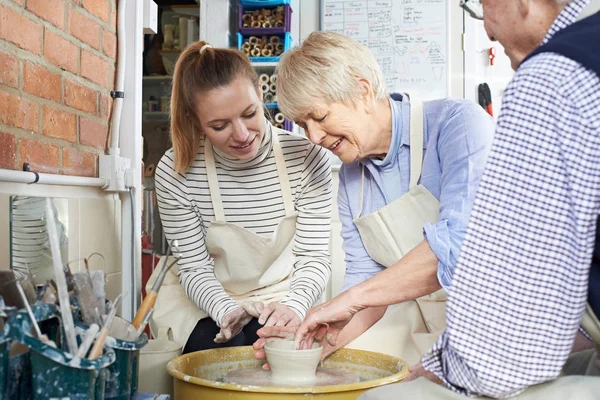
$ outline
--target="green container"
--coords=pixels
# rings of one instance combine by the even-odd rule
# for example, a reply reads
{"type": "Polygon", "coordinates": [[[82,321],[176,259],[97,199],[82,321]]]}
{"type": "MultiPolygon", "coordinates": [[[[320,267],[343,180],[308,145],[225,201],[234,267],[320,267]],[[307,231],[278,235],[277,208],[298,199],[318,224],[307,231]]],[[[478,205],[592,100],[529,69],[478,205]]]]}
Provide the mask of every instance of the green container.
{"type": "MultiPolygon", "coordinates": [[[[26,312],[23,309],[10,318],[8,323],[10,338],[26,345],[30,350],[28,354],[30,359],[32,394],[32,399],[67,398],[71,400],[95,399],[104,400],[105,381],[108,377],[108,368],[115,360],[115,355],[111,348],[106,347],[103,355],[94,361],[76,357],[61,349],[52,347],[31,336],[31,322],[26,312]]],[[[32,307],[36,320],[41,321],[59,317],[58,311],[55,305],[44,304],[32,307]]]]}
{"type": "Polygon", "coordinates": [[[9,357],[10,343],[8,339],[4,334],[4,332],[0,332],[0,400],[5,400],[7,396],[5,396],[7,389],[7,381],[9,370],[9,357]]]}
{"type": "MultiPolygon", "coordinates": [[[[130,336],[135,330],[129,322],[119,317],[115,317],[111,329],[110,334],[106,341],[106,346],[114,350],[116,361],[108,367],[108,376],[106,380],[105,399],[116,400],[130,400],[135,394],[138,386],[139,358],[140,350],[149,342],[145,332],[134,340],[123,340],[115,338],[113,335],[121,337],[130,336]],[[119,333],[124,336],[116,334],[119,333]]],[[[78,325],[83,328],[88,329],[85,325],[79,321],[78,325]]]]}

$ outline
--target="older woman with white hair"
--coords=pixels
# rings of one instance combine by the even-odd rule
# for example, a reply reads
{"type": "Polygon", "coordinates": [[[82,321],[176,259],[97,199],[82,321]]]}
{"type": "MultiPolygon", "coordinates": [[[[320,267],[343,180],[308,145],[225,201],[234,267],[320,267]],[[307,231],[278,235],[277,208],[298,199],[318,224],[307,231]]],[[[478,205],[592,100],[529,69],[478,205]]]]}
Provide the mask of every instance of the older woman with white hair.
{"type": "MultiPolygon", "coordinates": [[[[333,32],[314,32],[298,47],[285,54],[278,67],[278,102],[283,113],[303,128],[311,141],[330,150],[344,163],[339,173],[340,183],[338,201],[346,265],[343,293],[331,300],[310,310],[295,337],[308,341],[327,334],[324,356],[343,346],[392,354],[414,364],[445,328],[445,289],[449,288],[478,184],[483,171],[495,128],[493,119],[479,106],[469,101],[454,99],[443,99],[423,102],[409,94],[388,94],[380,68],[371,52],[357,41],[333,32]]],[[[283,331],[291,332],[296,329],[273,328],[262,330],[262,336],[276,336],[283,331]]],[[[255,343],[258,359],[264,356],[262,339],[255,343]]]]}

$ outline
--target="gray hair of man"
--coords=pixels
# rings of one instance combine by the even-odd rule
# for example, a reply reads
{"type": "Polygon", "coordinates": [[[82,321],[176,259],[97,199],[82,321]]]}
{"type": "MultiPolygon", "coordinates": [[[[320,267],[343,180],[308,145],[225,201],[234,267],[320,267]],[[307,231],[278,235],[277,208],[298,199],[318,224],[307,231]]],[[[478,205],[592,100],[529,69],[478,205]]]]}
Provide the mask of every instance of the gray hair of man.
{"type": "Polygon", "coordinates": [[[285,116],[295,121],[301,120],[316,104],[327,105],[334,103],[354,104],[355,100],[359,99],[363,92],[360,80],[366,80],[371,86],[376,100],[384,99],[388,96],[382,72],[380,67],[371,51],[361,43],[346,36],[332,32],[313,32],[306,38],[302,44],[284,53],[277,68],[277,95],[279,108],[285,116]]]}

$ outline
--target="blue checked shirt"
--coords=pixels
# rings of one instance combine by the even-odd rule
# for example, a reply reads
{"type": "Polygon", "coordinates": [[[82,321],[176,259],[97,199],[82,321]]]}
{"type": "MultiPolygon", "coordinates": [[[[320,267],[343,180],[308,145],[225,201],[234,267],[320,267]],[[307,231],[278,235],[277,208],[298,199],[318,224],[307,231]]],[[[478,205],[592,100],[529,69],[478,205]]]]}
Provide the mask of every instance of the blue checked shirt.
{"type": "MultiPolygon", "coordinates": [[[[563,56],[553,53],[541,53],[523,63],[507,88],[493,144],[474,204],[447,303],[447,329],[422,361],[425,368],[439,376],[451,389],[464,394],[502,398],[517,394],[527,387],[557,378],[569,354],[584,311],[588,294],[588,277],[595,236],[596,220],[600,212],[600,79],[594,72],[563,56]]],[[[544,44],[557,32],[574,23],[580,11],[590,0],[575,0],[563,9],[544,38],[544,44]]]]}

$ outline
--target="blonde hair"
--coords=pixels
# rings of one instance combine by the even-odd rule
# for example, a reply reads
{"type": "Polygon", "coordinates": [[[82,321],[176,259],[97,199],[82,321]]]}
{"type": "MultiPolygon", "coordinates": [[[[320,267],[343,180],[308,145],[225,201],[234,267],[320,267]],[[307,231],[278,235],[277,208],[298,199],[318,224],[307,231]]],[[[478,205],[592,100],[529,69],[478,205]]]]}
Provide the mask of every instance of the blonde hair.
{"type": "Polygon", "coordinates": [[[311,108],[317,102],[328,104],[339,102],[347,104],[352,103],[363,94],[359,79],[364,79],[370,83],[376,99],[380,100],[388,96],[382,72],[374,56],[368,48],[357,41],[343,35],[332,32],[313,32],[301,45],[290,50],[283,55],[277,69],[278,76],[277,85],[277,94],[279,109],[290,119],[297,120],[311,108]]]}
{"type": "Polygon", "coordinates": [[[258,85],[258,76],[247,57],[238,50],[222,48],[214,48],[203,41],[190,44],[179,57],[175,67],[172,83],[171,109],[171,138],[173,145],[175,160],[175,170],[182,173],[186,171],[193,162],[197,153],[202,137],[200,123],[197,116],[197,93],[211,90],[220,87],[226,86],[239,77],[246,77],[256,89],[258,85]]]}

